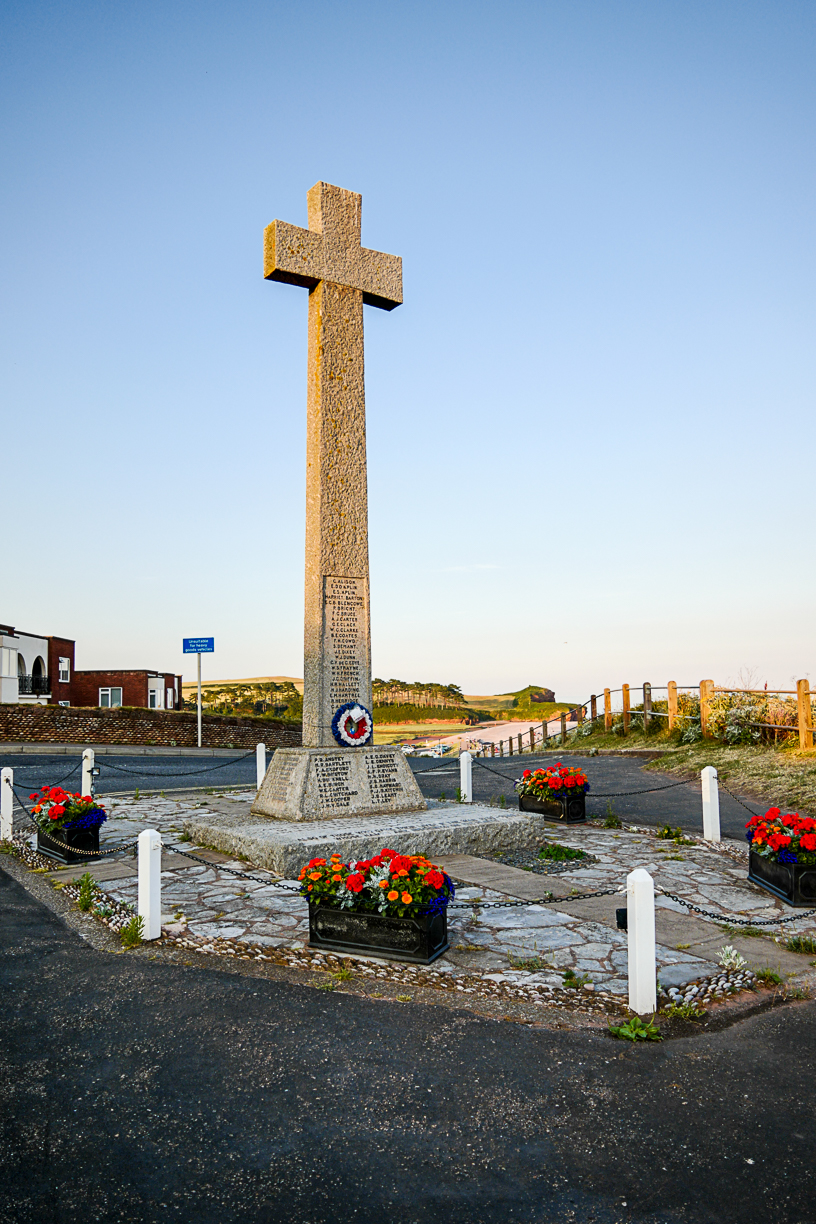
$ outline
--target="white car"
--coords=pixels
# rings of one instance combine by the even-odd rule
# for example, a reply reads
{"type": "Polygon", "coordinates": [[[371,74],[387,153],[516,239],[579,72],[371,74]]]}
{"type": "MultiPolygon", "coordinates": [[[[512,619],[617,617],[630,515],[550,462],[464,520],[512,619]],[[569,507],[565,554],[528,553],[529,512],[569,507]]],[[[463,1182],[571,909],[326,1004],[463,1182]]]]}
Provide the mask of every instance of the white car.
{"type": "Polygon", "coordinates": [[[406,755],[411,755],[416,753],[416,749],[414,745],[410,744],[403,744],[401,747],[402,752],[406,755]]]}

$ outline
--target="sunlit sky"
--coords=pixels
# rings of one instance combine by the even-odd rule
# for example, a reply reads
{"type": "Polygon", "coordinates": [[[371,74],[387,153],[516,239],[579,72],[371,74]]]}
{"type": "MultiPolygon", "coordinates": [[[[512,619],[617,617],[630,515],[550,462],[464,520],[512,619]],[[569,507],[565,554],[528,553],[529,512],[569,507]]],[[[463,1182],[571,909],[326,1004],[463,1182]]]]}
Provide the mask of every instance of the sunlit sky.
{"type": "Polygon", "coordinates": [[[307,291],[262,280],[262,229],[275,217],[305,226],[307,188],[320,179],[363,193],[363,244],[403,256],[405,304],[391,313],[365,310],[373,665],[376,676],[456,682],[473,694],[512,690],[533,681],[575,700],[606,685],[735,680],[740,672],[776,686],[810,673],[816,588],[813,569],[814,297],[814,120],[816,7],[809,3],[587,3],[128,3],[32,3],[2,8],[2,362],[3,622],[77,639],[77,666],[194,669],[181,652],[181,636],[215,635],[204,678],[302,674],[307,291]]]}

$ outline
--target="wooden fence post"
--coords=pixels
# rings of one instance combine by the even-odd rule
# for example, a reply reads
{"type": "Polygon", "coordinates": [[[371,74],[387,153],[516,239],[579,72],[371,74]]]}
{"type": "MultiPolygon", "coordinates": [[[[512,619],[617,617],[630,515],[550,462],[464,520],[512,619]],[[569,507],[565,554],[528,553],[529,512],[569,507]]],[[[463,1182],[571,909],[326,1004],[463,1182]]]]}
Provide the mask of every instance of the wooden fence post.
{"type": "Polygon", "coordinates": [[[508,737],[508,753],[511,757],[513,754],[513,739],[512,735],[508,737]]]}
{"type": "Polygon", "coordinates": [[[624,735],[628,735],[630,723],[630,688],[628,684],[622,684],[622,691],[623,719],[623,727],[624,735]]]}
{"type": "Polygon", "coordinates": [[[668,730],[673,730],[677,721],[678,708],[677,687],[676,682],[669,680],[668,687],[668,730]]]}
{"type": "Polygon", "coordinates": [[[807,679],[797,681],[798,725],[799,731],[800,748],[805,749],[813,747],[813,739],[812,716],[809,683],[807,679]]]}
{"type": "Polygon", "coordinates": [[[594,725],[597,719],[597,696],[592,693],[590,700],[590,715],[594,730],[594,725]]]}
{"type": "Polygon", "coordinates": [[[567,743],[567,716],[566,712],[561,712],[560,718],[561,730],[561,744],[564,745],[567,743]]]}
{"type": "Polygon", "coordinates": [[[643,687],[643,717],[644,731],[648,730],[651,714],[652,707],[651,686],[650,682],[644,682],[643,687]]]}
{"type": "Polygon", "coordinates": [[[607,733],[612,730],[612,713],[611,692],[609,688],[604,688],[604,728],[607,733]]]}
{"type": "Polygon", "coordinates": [[[709,705],[713,692],[714,685],[713,680],[704,680],[700,682],[700,707],[701,733],[704,738],[709,738],[709,732],[708,728],[709,724],[710,707],[709,705]]]}
{"type": "Polygon", "coordinates": [[[535,728],[531,727],[529,732],[530,738],[530,750],[532,754],[535,750],[535,728]]]}

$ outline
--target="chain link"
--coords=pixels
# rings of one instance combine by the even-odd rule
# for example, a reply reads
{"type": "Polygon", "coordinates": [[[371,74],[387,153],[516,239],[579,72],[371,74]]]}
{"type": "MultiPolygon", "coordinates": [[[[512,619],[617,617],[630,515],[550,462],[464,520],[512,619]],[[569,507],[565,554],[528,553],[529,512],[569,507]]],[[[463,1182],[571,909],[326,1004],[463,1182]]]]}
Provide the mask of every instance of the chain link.
{"type": "Polygon", "coordinates": [[[715,912],[706,910],[661,889],[655,888],[655,894],[664,896],[673,901],[702,916],[712,918],[721,923],[739,926],[773,926],[798,921],[816,914],[816,908],[791,917],[762,920],[723,915],[715,912]]]}
{"type": "Polygon", "coordinates": [[[753,816],[759,815],[760,813],[753,812],[749,807],[722,782],[717,778],[718,788],[724,790],[741,806],[753,816]]]}
{"type": "Polygon", "coordinates": [[[158,772],[154,771],[150,773],[143,769],[133,769],[116,765],[108,761],[104,761],[104,767],[118,772],[140,777],[156,778],[193,776],[215,771],[241,762],[255,756],[255,752],[253,751],[237,758],[230,758],[218,764],[213,766],[195,770],[158,772]]]}

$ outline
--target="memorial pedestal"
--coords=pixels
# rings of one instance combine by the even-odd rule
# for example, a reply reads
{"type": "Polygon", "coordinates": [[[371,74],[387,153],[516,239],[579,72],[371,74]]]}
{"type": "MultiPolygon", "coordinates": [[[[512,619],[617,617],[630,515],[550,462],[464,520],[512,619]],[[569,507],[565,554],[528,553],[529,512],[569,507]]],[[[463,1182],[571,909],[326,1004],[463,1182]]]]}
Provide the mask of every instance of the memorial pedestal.
{"type": "Polygon", "coordinates": [[[276,750],[251,810],[252,815],[297,822],[311,822],[348,817],[383,815],[426,810],[427,805],[401,749],[385,745],[354,748],[327,747],[281,748],[276,750]]]}

